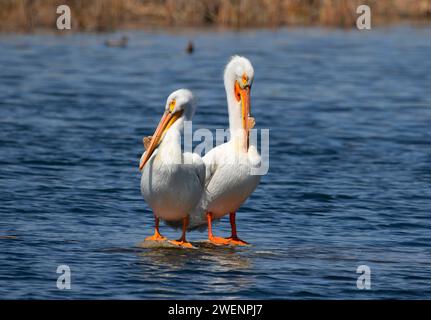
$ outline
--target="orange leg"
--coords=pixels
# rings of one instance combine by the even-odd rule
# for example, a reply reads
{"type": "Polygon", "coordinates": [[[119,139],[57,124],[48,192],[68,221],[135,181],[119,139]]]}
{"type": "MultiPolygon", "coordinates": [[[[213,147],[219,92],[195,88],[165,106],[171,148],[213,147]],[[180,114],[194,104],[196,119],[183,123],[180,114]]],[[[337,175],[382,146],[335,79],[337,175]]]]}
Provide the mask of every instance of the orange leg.
{"type": "Polygon", "coordinates": [[[154,235],[146,238],[145,240],[154,241],[163,241],[167,239],[167,238],[161,235],[159,231],[159,219],[158,217],[154,215],[155,219],[155,222],[154,235]]]}
{"type": "Polygon", "coordinates": [[[186,239],[186,233],[189,220],[189,218],[188,216],[183,219],[182,234],[181,238],[178,240],[170,240],[169,242],[175,245],[186,248],[193,248],[193,245],[189,242],[186,239]]]}
{"type": "Polygon", "coordinates": [[[217,237],[213,235],[212,230],[212,214],[211,212],[207,212],[206,214],[208,227],[208,238],[211,243],[218,245],[225,245],[229,244],[229,240],[221,237],[217,237]]]}
{"type": "Polygon", "coordinates": [[[236,245],[247,245],[250,244],[246,242],[237,237],[236,220],[235,222],[236,217],[236,213],[235,212],[231,212],[233,213],[230,213],[231,234],[231,237],[228,238],[229,244],[236,245]]]}

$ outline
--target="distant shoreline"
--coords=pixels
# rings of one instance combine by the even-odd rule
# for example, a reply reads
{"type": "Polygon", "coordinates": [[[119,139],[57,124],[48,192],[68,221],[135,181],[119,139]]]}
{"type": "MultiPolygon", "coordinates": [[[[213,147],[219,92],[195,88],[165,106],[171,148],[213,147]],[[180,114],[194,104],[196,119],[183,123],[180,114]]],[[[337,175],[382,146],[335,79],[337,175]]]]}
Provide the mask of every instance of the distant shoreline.
{"type": "MultiPolygon", "coordinates": [[[[281,27],[312,27],[351,28],[355,27],[357,17],[356,8],[363,3],[371,8],[372,27],[406,23],[422,25],[431,23],[431,0],[378,0],[310,0],[306,1],[290,0],[176,0],[64,0],[60,3],[70,6],[72,14],[72,28],[69,32],[110,32],[118,30],[131,30],[148,29],[167,30],[175,28],[206,29],[218,30],[277,29],[281,27]]],[[[55,12],[60,1],[52,0],[2,0],[0,4],[0,33],[25,33],[57,31],[56,22],[59,15],[55,12]]]]}
{"type": "MultiPolygon", "coordinates": [[[[330,31],[361,31],[353,27],[349,28],[345,27],[314,25],[283,25],[285,26],[273,27],[251,27],[236,29],[238,28],[210,26],[179,27],[153,26],[131,27],[100,31],[96,30],[80,30],[76,31],[72,30],[58,30],[55,28],[40,28],[29,31],[18,30],[10,31],[4,31],[0,30],[0,36],[21,35],[55,35],[64,36],[78,34],[93,34],[97,35],[110,34],[126,34],[140,31],[150,33],[165,33],[175,35],[186,35],[192,37],[195,32],[195,34],[208,32],[213,33],[235,32],[242,33],[264,31],[271,31],[276,32],[286,30],[297,30],[318,29],[330,31]]],[[[378,30],[395,28],[399,27],[418,28],[424,28],[431,27],[431,22],[406,21],[405,21],[375,26],[371,30],[362,32],[370,32],[378,30]]]]}

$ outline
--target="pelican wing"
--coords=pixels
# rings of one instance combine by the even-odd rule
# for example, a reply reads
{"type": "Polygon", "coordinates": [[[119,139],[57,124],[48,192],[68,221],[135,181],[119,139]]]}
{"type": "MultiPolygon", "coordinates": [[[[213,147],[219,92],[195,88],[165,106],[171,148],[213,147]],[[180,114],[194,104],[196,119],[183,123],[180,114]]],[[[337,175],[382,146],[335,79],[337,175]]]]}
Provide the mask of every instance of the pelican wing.
{"type": "Polygon", "coordinates": [[[203,188],[204,186],[205,188],[206,176],[206,168],[205,164],[203,160],[198,154],[194,153],[193,152],[192,158],[193,156],[193,163],[195,167],[196,173],[200,182],[203,188]]]}
{"type": "Polygon", "coordinates": [[[202,158],[205,165],[206,172],[205,177],[205,187],[207,187],[211,181],[217,169],[218,164],[217,159],[218,161],[218,154],[221,150],[221,146],[217,146],[211,150],[202,158]]]}
{"type": "Polygon", "coordinates": [[[183,154],[184,163],[186,163],[191,164],[196,175],[199,181],[203,188],[205,186],[205,182],[206,172],[205,164],[203,160],[198,154],[187,152],[183,154]]]}

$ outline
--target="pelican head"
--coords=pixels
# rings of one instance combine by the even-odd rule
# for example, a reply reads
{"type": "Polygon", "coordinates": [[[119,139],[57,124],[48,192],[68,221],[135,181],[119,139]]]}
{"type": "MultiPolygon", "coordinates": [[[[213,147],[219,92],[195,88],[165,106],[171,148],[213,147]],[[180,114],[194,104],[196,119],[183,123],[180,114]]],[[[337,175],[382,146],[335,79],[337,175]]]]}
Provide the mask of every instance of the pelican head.
{"type": "Polygon", "coordinates": [[[193,95],[191,91],[186,89],[179,89],[170,94],[166,102],[165,111],[152,137],[151,142],[139,167],[140,171],[150,158],[154,151],[161,142],[168,131],[174,123],[186,120],[191,120],[194,114],[196,108],[193,95]]]}
{"type": "Polygon", "coordinates": [[[243,130],[245,137],[245,147],[248,151],[249,130],[250,130],[249,124],[250,110],[250,92],[254,77],[254,70],[252,64],[247,58],[240,56],[234,56],[226,66],[224,76],[224,80],[228,101],[229,108],[231,129],[241,128],[243,130]]]}

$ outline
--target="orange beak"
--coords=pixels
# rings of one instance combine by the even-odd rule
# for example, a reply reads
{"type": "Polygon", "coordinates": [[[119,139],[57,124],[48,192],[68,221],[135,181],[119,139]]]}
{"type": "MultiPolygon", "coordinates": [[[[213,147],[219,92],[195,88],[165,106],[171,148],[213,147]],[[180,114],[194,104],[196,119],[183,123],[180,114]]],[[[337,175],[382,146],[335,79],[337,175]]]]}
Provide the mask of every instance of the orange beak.
{"type": "Polygon", "coordinates": [[[153,136],[152,137],[151,142],[145,154],[144,158],[140,164],[139,168],[140,172],[150,158],[164,136],[166,132],[169,128],[182,114],[182,112],[173,113],[167,109],[163,115],[157,127],[153,136]]]}
{"type": "Polygon", "coordinates": [[[248,85],[243,88],[240,87],[238,83],[236,83],[235,87],[236,95],[241,101],[241,116],[245,137],[245,143],[244,147],[247,153],[249,146],[249,132],[250,128],[249,127],[250,107],[250,86],[248,85]]]}

